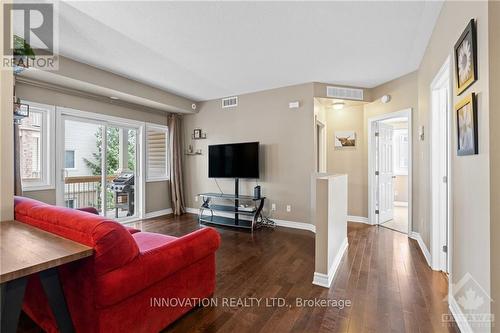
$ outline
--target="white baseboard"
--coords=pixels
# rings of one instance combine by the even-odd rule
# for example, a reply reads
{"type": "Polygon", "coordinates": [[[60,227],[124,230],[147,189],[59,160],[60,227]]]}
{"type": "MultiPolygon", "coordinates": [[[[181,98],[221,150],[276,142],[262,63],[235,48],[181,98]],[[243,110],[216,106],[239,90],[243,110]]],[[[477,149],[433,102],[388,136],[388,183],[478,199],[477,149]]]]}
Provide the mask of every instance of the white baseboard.
{"type": "MultiPolygon", "coordinates": [[[[296,229],[305,230],[315,233],[315,225],[308,223],[297,222],[293,221],[282,220],[271,218],[276,224],[277,226],[296,229]]],[[[218,212],[214,212],[214,215],[226,217],[234,217],[234,215],[230,213],[218,212]]],[[[186,208],[187,213],[195,214],[199,214],[199,209],[195,208],[186,208]]],[[[240,216],[240,219],[251,220],[251,216],[240,216]]]]}
{"type": "Polygon", "coordinates": [[[453,316],[456,323],[459,328],[461,333],[472,333],[473,331],[470,325],[457,302],[452,294],[450,288],[450,291],[448,295],[448,299],[449,307],[450,311],[453,316]]]}
{"type": "Polygon", "coordinates": [[[417,241],[422,252],[426,260],[428,265],[432,268],[431,263],[431,257],[430,253],[421,236],[418,232],[411,231],[410,238],[411,238],[417,241]]]}
{"type": "Polygon", "coordinates": [[[351,222],[355,222],[369,224],[371,225],[371,223],[369,223],[369,221],[367,217],[358,216],[354,216],[348,215],[347,217],[347,221],[351,222]]]}
{"type": "Polygon", "coordinates": [[[272,219],[276,224],[278,226],[289,228],[304,230],[310,231],[314,233],[316,232],[316,230],[315,225],[308,223],[289,221],[284,220],[272,219]]]}
{"type": "Polygon", "coordinates": [[[170,208],[166,209],[165,209],[157,211],[150,212],[145,214],[144,217],[145,219],[159,217],[159,216],[168,215],[173,213],[173,210],[170,208]]]}
{"type": "Polygon", "coordinates": [[[399,201],[395,201],[393,202],[394,206],[404,207],[408,207],[408,202],[399,201]]]}
{"type": "Polygon", "coordinates": [[[186,212],[189,213],[193,214],[197,214],[199,213],[199,209],[193,208],[186,208],[186,212]]]}
{"type": "Polygon", "coordinates": [[[348,247],[348,241],[347,237],[346,237],[340,247],[339,251],[335,257],[331,267],[328,271],[328,274],[318,273],[319,272],[314,272],[313,280],[312,283],[321,287],[330,288],[331,284],[340,265],[342,258],[348,247]]]}

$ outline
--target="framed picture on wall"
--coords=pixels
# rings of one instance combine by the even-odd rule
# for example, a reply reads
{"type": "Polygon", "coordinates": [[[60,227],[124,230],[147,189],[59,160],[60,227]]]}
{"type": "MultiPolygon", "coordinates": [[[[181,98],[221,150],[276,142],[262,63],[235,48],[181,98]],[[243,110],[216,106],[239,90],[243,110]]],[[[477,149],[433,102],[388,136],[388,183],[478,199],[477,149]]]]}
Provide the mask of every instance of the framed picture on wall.
{"type": "Polygon", "coordinates": [[[335,148],[354,147],[356,146],[356,133],[353,131],[338,131],[336,132],[335,133],[335,148]]]}
{"type": "Polygon", "coordinates": [[[477,80],[477,42],[475,22],[472,18],[457,42],[454,47],[455,69],[456,85],[457,95],[461,94],[477,80]]]}
{"type": "Polygon", "coordinates": [[[468,155],[478,154],[478,134],[476,100],[476,96],[473,92],[455,106],[457,121],[457,155],[461,156],[468,155]]]}

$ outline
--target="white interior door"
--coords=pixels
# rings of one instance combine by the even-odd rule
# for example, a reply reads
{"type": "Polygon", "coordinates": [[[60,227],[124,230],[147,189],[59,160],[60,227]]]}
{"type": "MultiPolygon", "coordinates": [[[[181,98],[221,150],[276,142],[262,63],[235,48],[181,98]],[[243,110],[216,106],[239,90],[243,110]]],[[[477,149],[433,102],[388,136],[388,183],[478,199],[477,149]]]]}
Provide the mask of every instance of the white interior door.
{"type": "Polygon", "coordinates": [[[378,199],[379,223],[383,223],[393,219],[394,191],[394,187],[393,182],[394,178],[393,169],[393,126],[379,122],[378,127],[379,136],[377,165],[378,177],[378,199]]]}
{"type": "Polygon", "coordinates": [[[432,212],[433,228],[437,235],[433,239],[433,243],[432,248],[435,248],[433,262],[433,268],[447,272],[448,270],[448,255],[447,257],[448,233],[448,167],[449,147],[448,136],[448,122],[449,112],[448,108],[449,92],[449,84],[446,80],[440,88],[432,90],[432,103],[433,108],[432,117],[432,138],[433,144],[431,152],[432,202],[432,212]]]}

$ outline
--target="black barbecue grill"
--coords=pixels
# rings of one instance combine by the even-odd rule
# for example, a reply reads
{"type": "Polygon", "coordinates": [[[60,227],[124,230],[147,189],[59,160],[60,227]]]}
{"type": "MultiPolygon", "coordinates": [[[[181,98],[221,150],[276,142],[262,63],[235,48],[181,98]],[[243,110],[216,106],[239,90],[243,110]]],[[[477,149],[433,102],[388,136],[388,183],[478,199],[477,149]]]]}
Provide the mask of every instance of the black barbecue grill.
{"type": "Polygon", "coordinates": [[[127,211],[127,216],[134,216],[134,172],[128,171],[123,171],[114,179],[108,184],[108,188],[114,192],[115,204],[115,218],[119,217],[118,213],[120,209],[127,211]]]}

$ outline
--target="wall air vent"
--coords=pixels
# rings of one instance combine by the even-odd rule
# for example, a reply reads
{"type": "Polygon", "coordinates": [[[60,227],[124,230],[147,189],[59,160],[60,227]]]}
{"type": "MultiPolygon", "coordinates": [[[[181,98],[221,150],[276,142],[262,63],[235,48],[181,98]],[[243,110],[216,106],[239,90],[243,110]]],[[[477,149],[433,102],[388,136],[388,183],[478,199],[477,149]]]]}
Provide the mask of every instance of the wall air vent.
{"type": "Polygon", "coordinates": [[[342,87],[331,86],[327,86],[326,91],[327,98],[328,97],[342,99],[359,100],[363,100],[364,96],[363,95],[363,89],[350,88],[342,87]]]}
{"type": "Polygon", "coordinates": [[[238,106],[238,97],[236,96],[232,97],[230,97],[224,98],[222,100],[222,108],[227,108],[234,107],[238,106]]]}

